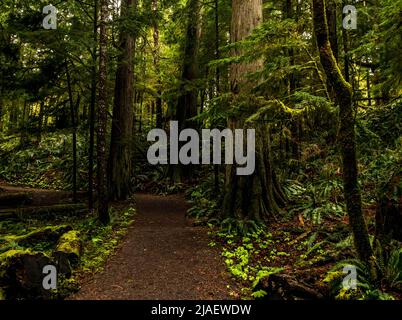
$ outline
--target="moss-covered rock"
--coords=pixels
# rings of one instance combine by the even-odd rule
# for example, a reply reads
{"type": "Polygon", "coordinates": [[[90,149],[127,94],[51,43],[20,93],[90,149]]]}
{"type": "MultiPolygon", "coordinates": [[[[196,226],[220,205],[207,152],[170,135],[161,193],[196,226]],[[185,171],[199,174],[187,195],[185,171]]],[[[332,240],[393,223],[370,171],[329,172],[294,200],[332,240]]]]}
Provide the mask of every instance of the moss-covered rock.
{"type": "Polygon", "coordinates": [[[28,249],[26,250],[10,250],[1,254],[0,255],[0,287],[3,288],[3,294],[9,299],[47,299],[51,298],[51,292],[43,288],[43,268],[47,265],[53,265],[51,259],[42,253],[36,253],[28,249]]]}

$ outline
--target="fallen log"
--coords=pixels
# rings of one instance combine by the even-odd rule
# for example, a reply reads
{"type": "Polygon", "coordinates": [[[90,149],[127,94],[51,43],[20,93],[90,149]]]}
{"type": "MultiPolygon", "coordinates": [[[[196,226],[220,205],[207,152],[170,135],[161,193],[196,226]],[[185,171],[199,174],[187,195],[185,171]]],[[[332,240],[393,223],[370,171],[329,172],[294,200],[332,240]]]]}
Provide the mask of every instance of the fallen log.
{"type": "Polygon", "coordinates": [[[6,192],[4,193],[0,193],[0,206],[21,205],[29,204],[32,203],[32,194],[30,193],[22,192],[16,193],[6,192]]]}
{"type": "Polygon", "coordinates": [[[61,273],[70,276],[71,272],[71,266],[77,265],[79,261],[82,251],[82,243],[79,231],[75,230],[71,230],[63,234],[60,238],[56,246],[56,248],[53,254],[54,259],[56,262],[61,273]]]}
{"type": "Polygon", "coordinates": [[[324,297],[321,293],[304,283],[298,281],[293,277],[289,275],[283,274],[273,274],[268,277],[262,278],[254,289],[254,291],[263,290],[268,294],[262,299],[267,300],[302,300],[323,299],[324,297]]]}
{"type": "Polygon", "coordinates": [[[13,300],[18,299],[51,299],[51,291],[43,289],[43,268],[48,265],[52,264],[50,258],[41,253],[35,253],[28,250],[10,250],[0,255],[0,286],[2,289],[5,298],[13,300]]]}
{"type": "Polygon", "coordinates": [[[4,209],[0,210],[0,220],[11,219],[25,219],[30,217],[38,219],[43,218],[50,218],[61,214],[65,214],[73,216],[85,213],[87,212],[87,206],[82,203],[78,204],[60,204],[49,206],[24,207],[18,208],[12,208],[4,209]]]}
{"type": "Polygon", "coordinates": [[[7,236],[0,238],[0,244],[3,248],[0,251],[4,251],[10,249],[10,246],[14,246],[16,245],[21,246],[25,246],[27,245],[32,246],[40,242],[49,242],[53,243],[57,242],[61,236],[72,229],[72,227],[67,225],[60,225],[58,226],[48,226],[31,232],[26,234],[16,236],[14,235],[7,236]]]}

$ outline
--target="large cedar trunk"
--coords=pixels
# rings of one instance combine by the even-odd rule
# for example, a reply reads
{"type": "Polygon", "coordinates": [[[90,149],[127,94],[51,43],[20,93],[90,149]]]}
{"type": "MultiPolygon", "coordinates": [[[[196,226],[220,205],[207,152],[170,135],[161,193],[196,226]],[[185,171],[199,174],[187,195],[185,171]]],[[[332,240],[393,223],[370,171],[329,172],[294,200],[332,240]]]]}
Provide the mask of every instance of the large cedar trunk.
{"type": "MultiPolygon", "coordinates": [[[[266,222],[271,217],[280,211],[280,206],[284,204],[284,196],[277,182],[272,164],[270,145],[270,136],[269,127],[262,123],[256,128],[256,165],[255,172],[249,176],[240,176],[236,175],[236,167],[233,165],[228,165],[226,169],[226,176],[225,191],[222,214],[223,218],[231,217],[239,219],[254,220],[261,222],[266,222]]],[[[231,42],[235,43],[244,39],[252,32],[254,28],[261,24],[263,19],[262,8],[262,0],[252,0],[248,1],[238,0],[232,0],[231,42]]],[[[257,71],[262,68],[263,60],[257,60],[251,63],[246,63],[232,64],[230,72],[231,87],[234,98],[236,102],[236,97],[250,92],[255,83],[245,78],[247,74],[257,71]]],[[[228,125],[230,129],[242,128],[246,129],[242,121],[238,119],[230,119],[228,125]]],[[[241,50],[235,49],[233,54],[237,56],[242,54],[241,50]]],[[[250,110],[256,109],[256,106],[250,105],[250,110]]]]}
{"type": "MultiPolygon", "coordinates": [[[[134,83],[133,69],[134,39],[130,32],[122,27],[120,37],[120,53],[118,59],[118,64],[116,73],[114,106],[109,160],[109,195],[112,200],[124,200],[130,195],[131,191],[132,140],[133,126],[133,81],[134,83]]],[[[121,17],[127,17],[135,6],[135,0],[124,0],[122,5],[121,17]]]]}
{"type": "Polygon", "coordinates": [[[98,101],[97,134],[97,188],[98,212],[99,220],[105,224],[109,222],[108,201],[108,187],[107,160],[106,141],[107,119],[108,106],[107,83],[107,31],[106,22],[108,14],[108,0],[100,0],[100,32],[99,55],[99,71],[98,94],[98,101]]]}
{"type": "Polygon", "coordinates": [[[372,251],[370,243],[366,224],[363,216],[362,209],[361,195],[358,185],[358,172],[356,152],[355,121],[353,106],[351,85],[345,80],[340,70],[332,50],[331,46],[326,18],[326,0],[313,0],[313,10],[314,28],[321,62],[329,82],[335,93],[335,99],[340,109],[340,117],[339,140],[342,154],[343,166],[344,194],[351,227],[353,233],[355,246],[360,259],[368,264],[372,255],[372,251]]]}

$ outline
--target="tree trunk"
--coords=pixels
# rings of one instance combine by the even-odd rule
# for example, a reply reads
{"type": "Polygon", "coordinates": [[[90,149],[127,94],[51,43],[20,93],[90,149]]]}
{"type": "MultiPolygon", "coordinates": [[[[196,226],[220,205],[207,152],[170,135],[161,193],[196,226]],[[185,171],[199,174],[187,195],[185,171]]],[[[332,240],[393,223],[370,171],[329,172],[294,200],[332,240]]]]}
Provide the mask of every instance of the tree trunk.
{"type": "MultiPolygon", "coordinates": [[[[215,0],[215,7],[214,5],[215,13],[215,59],[218,60],[220,59],[220,43],[219,22],[219,0],[215,0]]],[[[219,179],[220,167],[217,163],[214,166],[214,192],[216,192],[216,194],[219,194],[219,179]]],[[[218,97],[220,94],[220,70],[218,65],[216,68],[215,76],[216,86],[216,96],[218,97]]]]}
{"type": "Polygon", "coordinates": [[[159,56],[160,55],[159,40],[159,36],[158,13],[158,0],[152,0],[152,10],[154,15],[153,26],[153,30],[154,48],[153,52],[154,64],[157,80],[157,95],[155,103],[156,103],[156,128],[162,128],[162,121],[163,117],[162,102],[161,93],[162,95],[161,85],[159,56]]]}
{"type": "MultiPolygon", "coordinates": [[[[187,21],[187,27],[183,61],[180,93],[174,118],[179,122],[179,131],[180,131],[186,128],[195,128],[196,126],[194,122],[189,120],[197,115],[197,90],[195,87],[194,81],[198,78],[198,59],[200,28],[200,11],[201,9],[200,0],[188,0],[186,9],[187,21]]],[[[167,176],[175,183],[191,178],[191,165],[184,166],[180,164],[173,164],[169,166],[167,176]]],[[[179,147],[185,143],[180,143],[179,147]]]]}
{"type": "Polygon", "coordinates": [[[89,139],[88,176],[88,207],[91,212],[94,207],[93,195],[94,165],[94,155],[95,133],[95,119],[96,97],[96,92],[97,70],[96,64],[97,62],[97,49],[98,27],[98,0],[94,0],[94,11],[93,34],[94,46],[92,50],[91,90],[90,110],[89,115],[89,139]]]}
{"type": "MultiPolygon", "coordinates": [[[[112,200],[125,200],[131,194],[132,152],[131,154],[133,126],[133,98],[134,80],[133,73],[134,39],[130,32],[123,27],[120,36],[120,53],[118,59],[118,65],[116,73],[114,106],[109,160],[109,195],[112,200]]],[[[129,17],[135,7],[135,0],[124,0],[122,4],[121,15],[123,19],[129,17]]]]}
{"type": "Polygon", "coordinates": [[[77,108],[74,108],[74,104],[72,90],[71,79],[67,59],[66,61],[66,72],[67,78],[68,92],[70,108],[71,121],[72,131],[72,146],[73,168],[72,176],[73,184],[73,202],[76,203],[77,201],[77,135],[76,130],[77,132],[76,119],[76,110],[78,110],[79,98],[77,98],[77,108]]]}
{"type": "Polygon", "coordinates": [[[100,32],[99,55],[99,67],[98,102],[97,134],[97,187],[98,209],[98,216],[101,223],[107,224],[110,219],[108,209],[108,185],[107,162],[106,139],[108,104],[107,85],[107,28],[106,23],[108,15],[108,0],[100,0],[100,32]]]}
{"type": "Polygon", "coordinates": [[[196,80],[198,76],[198,57],[200,25],[200,0],[189,0],[186,10],[188,19],[187,22],[187,27],[182,74],[181,94],[178,100],[178,103],[176,111],[176,118],[179,123],[179,131],[186,127],[193,127],[194,125],[187,120],[197,115],[197,91],[194,87],[194,80],[196,80]]]}
{"type": "Polygon", "coordinates": [[[343,168],[344,192],[350,224],[354,237],[354,241],[357,252],[360,259],[369,265],[372,254],[372,249],[369,240],[367,228],[362,211],[361,195],[358,185],[358,171],[356,154],[355,117],[353,108],[352,93],[351,85],[345,80],[340,70],[332,51],[328,33],[328,27],[326,19],[326,0],[313,0],[313,12],[314,28],[317,40],[321,63],[329,81],[335,92],[336,103],[340,106],[340,119],[339,140],[342,152],[343,168]]]}
{"type": "MultiPolygon", "coordinates": [[[[45,104],[43,100],[40,103],[40,107],[39,111],[38,120],[37,139],[38,140],[36,141],[41,142],[42,133],[43,121],[44,112],[45,104]]],[[[1,118],[1,113],[0,116],[1,118]]]]}
{"type": "MultiPolygon", "coordinates": [[[[254,174],[247,176],[236,176],[236,169],[234,165],[228,165],[226,168],[226,174],[225,193],[222,212],[222,218],[233,217],[237,219],[254,220],[260,222],[264,222],[268,221],[269,216],[273,216],[280,211],[279,206],[284,203],[284,197],[278,184],[272,167],[269,126],[260,123],[256,129],[256,168],[254,174]]],[[[254,28],[261,24],[263,19],[262,8],[262,0],[252,0],[248,1],[238,0],[232,0],[231,42],[235,43],[244,39],[252,32],[254,28]]],[[[236,96],[246,93],[250,94],[250,91],[255,84],[250,81],[245,77],[247,73],[255,72],[262,68],[263,60],[257,60],[251,63],[241,63],[232,65],[230,71],[231,88],[236,100],[236,96]]],[[[228,125],[230,129],[241,128],[245,128],[243,123],[238,119],[230,119],[228,125]]],[[[242,54],[241,50],[235,49],[233,54],[237,56],[242,54]]],[[[256,106],[250,105],[250,110],[256,109],[256,106]]]]}

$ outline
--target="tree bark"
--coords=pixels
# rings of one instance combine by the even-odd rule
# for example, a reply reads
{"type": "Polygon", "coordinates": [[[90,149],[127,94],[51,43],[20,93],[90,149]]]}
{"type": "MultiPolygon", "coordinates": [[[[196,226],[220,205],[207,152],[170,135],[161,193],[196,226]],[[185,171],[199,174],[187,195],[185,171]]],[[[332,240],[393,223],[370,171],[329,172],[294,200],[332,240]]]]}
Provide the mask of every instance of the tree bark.
{"type": "Polygon", "coordinates": [[[155,104],[156,102],[156,128],[162,128],[163,113],[162,106],[162,101],[161,94],[162,96],[161,83],[160,66],[159,57],[160,53],[159,40],[159,36],[158,13],[158,0],[152,0],[152,10],[154,15],[153,19],[153,31],[154,47],[153,54],[155,71],[157,79],[156,87],[157,94],[155,104]]]}
{"type": "MultiPolygon", "coordinates": [[[[198,59],[200,28],[200,13],[201,7],[200,0],[188,0],[186,9],[187,21],[186,37],[184,51],[180,91],[180,96],[178,97],[178,101],[174,117],[178,122],[180,131],[186,128],[197,128],[194,122],[189,120],[197,115],[197,90],[195,87],[194,81],[198,78],[198,59]]],[[[191,165],[184,166],[180,164],[174,164],[169,166],[167,175],[174,183],[183,181],[191,178],[191,165]]]]}
{"type": "MultiPolygon", "coordinates": [[[[117,200],[125,200],[130,196],[131,192],[132,155],[131,151],[133,136],[133,103],[134,75],[133,77],[134,38],[127,29],[123,27],[120,32],[120,53],[118,59],[118,65],[116,73],[115,88],[112,128],[109,161],[109,193],[110,199],[117,200]]],[[[135,7],[135,0],[124,0],[122,4],[121,18],[127,18],[135,7]]]]}
{"type": "Polygon", "coordinates": [[[200,0],[189,0],[186,10],[187,18],[187,26],[183,65],[182,70],[182,77],[181,94],[179,98],[176,113],[176,118],[179,123],[179,129],[181,130],[186,127],[193,125],[187,120],[197,115],[197,91],[194,87],[194,80],[196,80],[198,76],[198,59],[200,18],[199,16],[200,12],[200,0]]]}
{"type": "Polygon", "coordinates": [[[108,0],[100,0],[100,31],[99,54],[99,71],[98,94],[98,107],[97,130],[97,180],[98,216],[101,223],[105,224],[109,223],[110,217],[109,218],[108,185],[107,163],[106,140],[107,121],[108,105],[107,82],[107,46],[108,42],[107,37],[107,27],[106,23],[108,15],[108,0]]]}
{"type": "MultiPolygon", "coordinates": [[[[72,177],[73,183],[73,202],[77,202],[77,135],[76,130],[77,132],[76,119],[76,112],[77,108],[75,108],[74,105],[72,89],[71,79],[67,59],[66,61],[66,72],[67,78],[68,92],[70,108],[71,121],[72,131],[72,145],[73,167],[72,177]]],[[[79,103],[79,97],[77,100],[77,107],[79,103]]]]}
{"type": "Polygon", "coordinates": [[[355,117],[353,108],[352,91],[351,85],[345,80],[339,68],[331,48],[326,17],[326,0],[313,0],[313,16],[314,26],[321,62],[328,79],[334,89],[336,102],[339,106],[340,110],[340,117],[339,140],[342,154],[343,166],[344,194],[351,227],[353,234],[355,247],[360,259],[369,265],[372,254],[372,249],[370,243],[367,229],[362,210],[361,194],[358,185],[358,172],[356,152],[355,121],[355,117]]]}
{"type": "Polygon", "coordinates": [[[89,156],[88,163],[88,207],[91,212],[94,207],[93,191],[94,169],[93,171],[94,163],[94,156],[95,134],[95,119],[96,97],[97,66],[96,68],[97,58],[98,24],[98,0],[94,0],[94,11],[93,34],[94,46],[92,50],[91,90],[90,110],[89,115],[89,151],[88,149],[89,156]]]}
{"type": "MultiPolygon", "coordinates": [[[[236,169],[234,165],[228,165],[226,168],[226,174],[225,193],[222,212],[222,218],[232,217],[237,219],[254,220],[260,222],[267,222],[270,216],[273,216],[280,211],[279,206],[284,203],[284,196],[276,180],[275,174],[272,165],[269,128],[266,124],[259,125],[256,129],[256,168],[254,173],[249,176],[236,176],[236,169]]],[[[231,42],[234,43],[243,40],[250,35],[254,28],[260,25],[263,21],[262,0],[252,0],[248,1],[238,0],[232,0],[231,42]]],[[[247,79],[246,75],[257,71],[262,68],[263,60],[257,60],[253,62],[233,64],[230,70],[231,89],[234,96],[234,100],[245,93],[250,94],[255,84],[247,79]]],[[[241,128],[246,129],[243,122],[239,119],[229,119],[228,125],[230,129],[241,128]]],[[[242,54],[241,49],[234,49],[233,54],[237,56],[242,54]]],[[[254,105],[249,106],[251,113],[259,106],[254,105]]]]}

